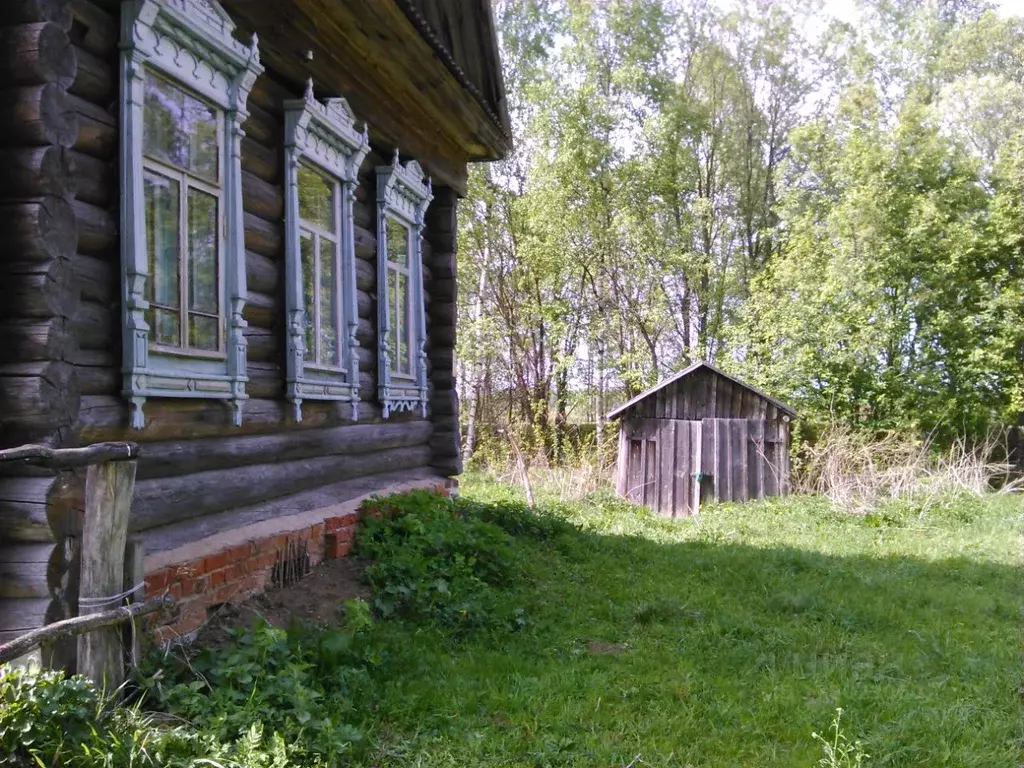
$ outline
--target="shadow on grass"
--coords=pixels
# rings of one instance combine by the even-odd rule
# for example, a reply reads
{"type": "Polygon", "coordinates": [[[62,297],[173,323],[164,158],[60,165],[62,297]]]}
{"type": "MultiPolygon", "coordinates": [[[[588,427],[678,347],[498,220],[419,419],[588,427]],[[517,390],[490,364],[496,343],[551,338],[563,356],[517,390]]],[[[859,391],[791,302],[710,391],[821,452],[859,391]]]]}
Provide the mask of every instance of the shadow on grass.
{"type": "Polygon", "coordinates": [[[369,725],[382,742],[373,764],[398,764],[551,765],[634,765],[753,766],[815,766],[823,752],[810,733],[826,731],[836,708],[844,708],[843,729],[871,755],[865,766],[973,766],[988,768],[1019,765],[1020,570],[1013,565],[964,557],[930,559],[882,553],[862,531],[840,526],[823,536],[830,551],[715,541],[659,543],[640,537],[583,532],[522,544],[529,549],[533,582],[505,597],[525,609],[530,622],[524,631],[455,641],[433,633],[393,627],[380,712],[369,725]]]}

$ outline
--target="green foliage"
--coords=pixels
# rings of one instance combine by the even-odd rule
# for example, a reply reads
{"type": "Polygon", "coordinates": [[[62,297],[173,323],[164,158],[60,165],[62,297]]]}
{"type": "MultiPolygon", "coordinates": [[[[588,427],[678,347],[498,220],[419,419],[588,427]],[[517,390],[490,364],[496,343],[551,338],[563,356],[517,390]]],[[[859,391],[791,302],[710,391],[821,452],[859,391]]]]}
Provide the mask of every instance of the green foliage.
{"type": "MultiPolygon", "coordinates": [[[[366,519],[358,534],[357,552],[374,560],[365,573],[374,590],[373,607],[382,618],[396,617],[463,628],[507,626],[519,617],[499,609],[494,588],[509,585],[522,575],[512,538],[501,527],[478,516],[479,507],[457,503],[436,494],[420,491],[370,501],[369,506],[381,514],[366,519]]],[[[501,518],[511,525],[511,514],[501,518]]]]}
{"type": "MultiPolygon", "coordinates": [[[[228,630],[232,641],[223,648],[201,650],[196,656],[176,665],[169,681],[161,673],[142,678],[149,691],[166,709],[196,724],[219,743],[233,746],[226,751],[230,756],[253,760],[259,752],[274,766],[284,758],[302,765],[333,765],[362,735],[351,723],[357,720],[354,703],[369,684],[367,668],[377,660],[366,636],[372,625],[365,603],[350,601],[347,605],[347,623],[342,627],[320,630],[298,625],[284,631],[264,623],[242,630],[228,630]],[[263,732],[272,734],[265,754],[252,745],[263,743],[263,732]]],[[[164,667],[170,658],[156,658],[151,661],[164,667]]]]}
{"type": "Polygon", "coordinates": [[[840,723],[843,712],[842,708],[837,708],[835,716],[832,721],[830,738],[827,738],[816,732],[812,734],[812,738],[820,744],[824,753],[818,764],[823,768],[860,768],[870,756],[863,752],[858,741],[850,742],[840,727],[840,723]]]}

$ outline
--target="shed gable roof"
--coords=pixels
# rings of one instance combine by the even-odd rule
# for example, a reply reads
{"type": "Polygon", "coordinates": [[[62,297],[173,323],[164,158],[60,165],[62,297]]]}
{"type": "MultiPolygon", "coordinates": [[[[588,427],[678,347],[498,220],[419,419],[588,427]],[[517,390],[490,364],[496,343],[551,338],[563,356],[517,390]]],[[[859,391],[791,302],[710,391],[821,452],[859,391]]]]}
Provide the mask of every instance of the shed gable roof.
{"type": "Polygon", "coordinates": [[[706,369],[717,375],[725,378],[750,391],[772,404],[785,413],[794,418],[797,416],[796,411],[789,406],[774,398],[757,388],[723,371],[712,364],[702,361],[698,361],[651,388],[639,394],[607,414],[606,419],[611,420],[619,417],[626,411],[655,393],[676,382],[702,369],[706,369]]]}

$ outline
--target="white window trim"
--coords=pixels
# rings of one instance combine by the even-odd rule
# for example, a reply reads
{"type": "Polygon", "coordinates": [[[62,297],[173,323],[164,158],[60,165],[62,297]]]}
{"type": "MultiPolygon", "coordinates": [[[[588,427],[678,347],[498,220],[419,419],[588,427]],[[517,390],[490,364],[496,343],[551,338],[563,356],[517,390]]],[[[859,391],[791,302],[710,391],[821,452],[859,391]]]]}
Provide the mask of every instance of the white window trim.
{"type": "Polygon", "coordinates": [[[219,5],[211,0],[123,0],[122,5],[120,92],[121,128],[121,193],[120,198],[123,352],[123,393],[131,403],[131,427],[141,429],[145,426],[144,405],[149,397],[176,397],[218,399],[230,402],[234,426],[240,426],[246,381],[246,343],[242,315],[246,294],[240,151],[248,94],[261,71],[256,35],[248,46],[234,39],[235,24],[219,5]],[[223,137],[220,146],[222,228],[219,264],[223,331],[223,357],[181,352],[171,354],[150,344],[146,319],[148,263],[146,248],[143,171],[144,82],[147,69],[168,78],[178,87],[193,92],[221,111],[223,137]]]}
{"type": "Polygon", "coordinates": [[[285,128],[286,311],[287,319],[287,399],[293,403],[295,421],[301,421],[303,400],[331,400],[351,403],[351,419],[357,421],[359,397],[358,317],[356,287],[353,204],[360,166],[370,149],[366,125],[360,133],[355,127],[355,117],[343,97],[316,101],[310,79],[303,98],[284,101],[285,128]],[[335,219],[337,231],[331,234],[339,249],[335,270],[342,321],[338,342],[343,365],[338,370],[305,361],[305,314],[300,237],[302,232],[315,230],[300,219],[298,174],[301,163],[307,164],[335,183],[335,219]]]}
{"type": "Polygon", "coordinates": [[[396,149],[392,165],[376,167],[377,179],[378,393],[384,419],[394,412],[419,410],[423,418],[427,416],[427,379],[425,341],[425,317],[422,270],[422,233],[427,208],[433,196],[429,179],[424,182],[423,172],[415,160],[402,167],[396,149]],[[408,318],[411,328],[412,376],[398,374],[391,370],[390,350],[388,339],[391,323],[387,284],[389,268],[387,245],[387,221],[388,217],[409,228],[408,262],[411,311],[408,318]]]}

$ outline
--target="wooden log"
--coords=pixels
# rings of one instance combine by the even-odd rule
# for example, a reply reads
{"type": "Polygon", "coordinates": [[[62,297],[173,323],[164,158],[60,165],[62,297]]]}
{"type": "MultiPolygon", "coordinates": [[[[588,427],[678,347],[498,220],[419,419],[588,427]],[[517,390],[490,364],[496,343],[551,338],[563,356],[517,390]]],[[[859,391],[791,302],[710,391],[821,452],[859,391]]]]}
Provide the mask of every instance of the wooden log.
{"type": "MultiPolygon", "coordinates": [[[[151,400],[146,406],[146,428],[141,431],[131,430],[128,425],[128,408],[123,398],[110,396],[86,396],[81,398],[79,416],[74,426],[74,434],[81,443],[129,439],[149,444],[153,441],[221,436],[228,432],[236,436],[274,432],[287,430],[299,433],[315,428],[351,423],[351,406],[347,403],[328,401],[306,401],[303,405],[303,421],[298,425],[292,420],[292,405],[282,398],[266,399],[251,398],[244,404],[242,427],[232,426],[230,409],[223,403],[215,400],[196,400],[172,398],[151,400]]],[[[359,405],[359,423],[380,420],[380,409],[375,403],[363,401],[359,405]]],[[[375,389],[363,391],[363,397],[375,397],[375,389]]]]}
{"type": "Polygon", "coordinates": [[[457,308],[455,302],[438,300],[431,303],[429,315],[432,326],[455,326],[457,318],[457,308]]]}
{"type": "Polygon", "coordinates": [[[457,285],[455,280],[451,278],[441,278],[432,280],[427,286],[427,290],[432,298],[436,301],[443,301],[456,302],[457,298],[457,285]]]}
{"type": "Polygon", "coordinates": [[[376,274],[375,267],[369,262],[363,259],[355,259],[356,285],[358,290],[369,293],[373,292],[376,286],[376,274]]]}
{"type": "Polygon", "coordinates": [[[87,633],[121,624],[171,606],[170,598],[160,597],[144,602],[136,603],[97,613],[64,619],[26,633],[0,646],[0,664],[16,659],[45,644],[58,642],[62,638],[77,636],[82,637],[87,633]]]}
{"type": "Polygon", "coordinates": [[[0,324],[0,363],[35,362],[64,359],[71,354],[75,346],[74,339],[64,319],[60,318],[47,318],[45,319],[15,319],[0,324]]]}
{"type": "Polygon", "coordinates": [[[76,219],[76,226],[78,238],[78,251],[86,255],[101,256],[111,256],[117,247],[118,237],[118,231],[114,218],[109,211],[80,200],[75,200],[72,205],[76,219]]]}
{"type": "Polygon", "coordinates": [[[116,18],[91,0],[71,0],[71,9],[74,21],[77,22],[75,40],[76,44],[95,56],[110,57],[116,54],[118,42],[118,27],[116,18]]]}
{"type": "Polygon", "coordinates": [[[40,271],[26,274],[7,275],[0,283],[0,318],[41,319],[66,316],[66,313],[74,312],[77,301],[77,294],[68,275],[69,271],[56,261],[49,264],[40,265],[40,271]]]}
{"type": "Polygon", "coordinates": [[[281,151],[263,145],[248,136],[242,140],[241,149],[241,162],[242,170],[249,173],[265,182],[272,184],[280,184],[283,168],[283,160],[281,151]]]}
{"type": "Polygon", "coordinates": [[[438,326],[430,328],[429,333],[430,340],[434,347],[451,348],[455,347],[456,332],[454,327],[450,326],[438,326]]]}
{"type": "Polygon", "coordinates": [[[76,53],[70,42],[66,33],[58,24],[51,22],[35,23],[0,27],[0,80],[7,86],[25,86],[52,83],[66,89],[74,82],[76,74],[76,53]]]}
{"type": "Polygon", "coordinates": [[[277,262],[267,257],[252,251],[246,251],[246,270],[248,287],[251,292],[260,292],[270,295],[276,295],[279,288],[280,271],[277,262]]]}
{"type": "MultiPolygon", "coordinates": [[[[244,133],[260,144],[266,147],[282,146],[283,122],[267,112],[250,99],[247,105],[249,115],[243,126],[244,133]]],[[[270,81],[270,78],[257,78],[257,85],[264,81],[270,81]]]]}
{"type": "Polygon", "coordinates": [[[49,598],[53,591],[60,588],[61,579],[66,569],[66,565],[63,561],[63,547],[55,547],[53,543],[0,544],[0,598],[8,599],[25,598],[49,598]]]}
{"type": "Polygon", "coordinates": [[[74,252],[77,240],[75,213],[71,205],[61,197],[47,196],[22,202],[11,202],[0,204],[0,235],[8,251],[1,259],[10,262],[41,262],[56,259],[70,259],[74,252]]]}
{"type": "Polygon", "coordinates": [[[457,416],[459,411],[458,396],[455,390],[436,391],[431,398],[431,410],[434,417],[435,424],[445,417],[457,416]]]}
{"type": "Polygon", "coordinates": [[[71,263],[71,267],[74,283],[78,288],[81,299],[106,305],[116,302],[118,298],[118,279],[117,268],[109,259],[102,259],[80,253],[74,256],[71,263]]]}
{"type": "Polygon", "coordinates": [[[355,254],[357,258],[373,262],[376,260],[376,236],[371,230],[358,225],[353,228],[355,248],[355,254]]]}
{"type": "Polygon", "coordinates": [[[80,301],[72,321],[72,325],[80,350],[110,350],[117,341],[115,334],[115,312],[106,305],[91,301],[80,301]]]}
{"type": "MultiPolygon", "coordinates": [[[[359,360],[359,368],[361,372],[373,372],[377,364],[377,355],[376,350],[359,346],[356,349],[359,360]]],[[[363,397],[368,397],[369,393],[363,393],[363,397]]]]}
{"type": "Polygon", "coordinates": [[[284,397],[284,375],[280,365],[276,363],[254,362],[250,361],[247,370],[249,380],[246,384],[246,393],[250,398],[271,399],[284,397]]]}
{"type": "Polygon", "coordinates": [[[0,432],[10,430],[20,435],[35,434],[44,435],[61,425],[73,422],[79,406],[79,394],[74,377],[70,375],[71,367],[61,362],[52,361],[0,365],[0,403],[5,404],[0,412],[0,432]]]}
{"type": "Polygon", "coordinates": [[[74,75],[73,81],[68,88],[69,93],[80,97],[100,106],[107,106],[113,104],[117,98],[117,77],[112,66],[105,60],[77,46],[73,49],[77,60],[77,71],[74,75]]]}
{"type": "Polygon", "coordinates": [[[437,248],[431,259],[430,266],[435,279],[452,279],[456,277],[457,267],[456,269],[457,259],[454,250],[446,250],[439,252],[437,248]]]}
{"type": "Polygon", "coordinates": [[[0,195],[5,199],[31,198],[48,196],[72,197],[76,190],[76,166],[70,152],[62,147],[54,146],[23,148],[8,148],[0,150],[0,177],[3,181],[0,187],[0,195]]]}
{"type": "Polygon", "coordinates": [[[72,472],[62,472],[46,477],[0,477],[0,524],[7,542],[47,542],[67,536],[78,536],[81,532],[81,521],[83,488],[81,479],[72,472]]]}
{"type": "Polygon", "coordinates": [[[245,243],[246,248],[271,259],[281,259],[283,254],[283,230],[282,226],[256,216],[246,211],[244,215],[245,243]]]}
{"type": "MultiPolygon", "coordinates": [[[[73,147],[77,151],[102,160],[112,161],[117,150],[119,139],[117,117],[105,109],[77,96],[68,94],[65,99],[76,117],[77,134],[73,141],[73,147]]],[[[46,143],[60,143],[58,142],[42,142],[46,143]]]]}
{"type": "Polygon", "coordinates": [[[43,626],[46,621],[47,612],[52,602],[49,598],[21,598],[5,600],[3,604],[3,609],[0,613],[0,641],[6,643],[3,647],[27,633],[43,626]]]}
{"type": "Polygon", "coordinates": [[[328,428],[285,432],[265,435],[208,437],[194,440],[187,439],[149,443],[145,445],[137,476],[140,481],[166,477],[183,476],[203,471],[222,470],[281,461],[292,461],[329,456],[367,453],[425,444],[430,438],[433,426],[423,421],[395,424],[352,424],[328,428]]]}
{"type": "Polygon", "coordinates": [[[353,205],[353,219],[355,226],[367,230],[374,228],[375,222],[376,212],[374,207],[356,202],[353,205]]]}
{"type": "Polygon", "coordinates": [[[430,446],[418,445],[389,450],[330,456],[232,468],[138,482],[136,489],[136,499],[129,530],[140,531],[263,501],[270,497],[292,494],[343,479],[424,466],[430,462],[430,446]]]}
{"type": "Polygon", "coordinates": [[[0,102],[6,106],[0,113],[0,143],[11,145],[56,145],[70,148],[75,142],[78,129],[78,117],[64,89],[56,83],[7,89],[0,91],[0,102]]]}
{"type": "Polygon", "coordinates": [[[5,0],[3,11],[4,23],[9,25],[26,24],[37,22],[54,22],[65,32],[70,30],[72,23],[72,12],[67,0],[5,0]]]}
{"type": "Polygon", "coordinates": [[[357,313],[358,317],[368,319],[372,317],[375,311],[375,304],[368,292],[357,288],[356,294],[357,302],[357,313]]]}
{"type": "Polygon", "coordinates": [[[115,395],[120,392],[122,384],[122,377],[119,366],[113,365],[113,356],[109,353],[102,353],[110,359],[109,363],[105,362],[99,365],[75,364],[74,369],[78,390],[82,396],[105,395],[115,395]]]}
{"type": "Polygon", "coordinates": [[[116,196],[117,187],[116,168],[114,164],[105,160],[101,160],[74,150],[69,150],[74,168],[73,188],[71,194],[79,200],[107,210],[116,196]]]}
{"type": "Polygon", "coordinates": [[[283,358],[283,339],[271,329],[257,326],[250,326],[243,331],[248,344],[247,353],[248,360],[259,363],[276,363],[283,358]]]}
{"type": "MultiPolygon", "coordinates": [[[[79,616],[103,612],[109,605],[98,601],[123,592],[124,555],[137,466],[136,461],[108,461],[88,467],[85,488],[85,520],[82,540],[79,588],[79,616]]],[[[119,631],[104,627],[80,635],[78,642],[78,672],[109,690],[116,690],[124,680],[124,664],[119,631]]]]}
{"type": "MultiPolygon", "coordinates": [[[[144,603],[145,593],[145,546],[137,537],[129,536],[125,549],[122,587],[124,592],[133,591],[128,600],[132,604],[144,603]],[[140,588],[135,589],[139,585],[144,585],[140,588]]],[[[129,649],[127,659],[130,669],[137,668],[142,658],[142,633],[135,627],[130,625],[123,628],[122,639],[125,648],[129,649]]]]}
{"type": "Polygon", "coordinates": [[[242,171],[243,210],[246,212],[275,223],[280,222],[284,215],[284,201],[282,188],[262,180],[254,174],[242,171]]]}
{"type": "Polygon", "coordinates": [[[246,303],[243,309],[243,318],[253,327],[273,329],[279,325],[279,320],[283,312],[275,296],[249,289],[247,296],[246,303]]]}
{"type": "Polygon", "coordinates": [[[370,319],[360,317],[356,336],[361,345],[370,348],[376,348],[376,332],[374,323],[370,319]]]}

